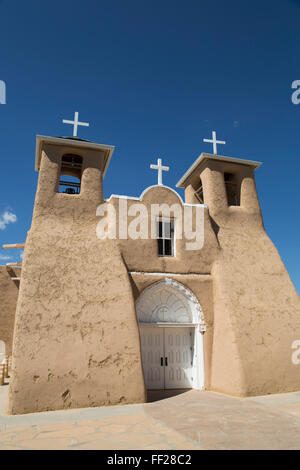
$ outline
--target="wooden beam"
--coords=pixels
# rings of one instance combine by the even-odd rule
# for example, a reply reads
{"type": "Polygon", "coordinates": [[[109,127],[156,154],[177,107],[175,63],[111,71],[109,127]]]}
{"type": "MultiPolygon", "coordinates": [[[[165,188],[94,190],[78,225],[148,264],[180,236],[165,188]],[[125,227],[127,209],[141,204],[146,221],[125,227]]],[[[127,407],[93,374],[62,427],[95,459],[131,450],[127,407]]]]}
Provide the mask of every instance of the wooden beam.
{"type": "Polygon", "coordinates": [[[15,244],[8,244],[2,245],[3,250],[4,249],[19,248],[23,248],[25,247],[25,243],[17,243],[15,244]]]}

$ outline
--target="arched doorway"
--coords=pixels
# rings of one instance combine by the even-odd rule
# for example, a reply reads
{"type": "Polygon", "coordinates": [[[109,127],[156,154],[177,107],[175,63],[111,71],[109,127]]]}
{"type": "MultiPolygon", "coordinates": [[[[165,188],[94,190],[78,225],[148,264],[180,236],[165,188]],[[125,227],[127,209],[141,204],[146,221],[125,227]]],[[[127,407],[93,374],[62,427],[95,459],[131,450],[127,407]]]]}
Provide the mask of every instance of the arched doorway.
{"type": "Polygon", "coordinates": [[[180,283],[170,278],[166,278],[154,284],[143,291],[136,303],[136,308],[140,331],[143,367],[146,386],[147,390],[189,388],[204,389],[204,381],[203,334],[205,327],[201,306],[193,293],[180,283]]]}

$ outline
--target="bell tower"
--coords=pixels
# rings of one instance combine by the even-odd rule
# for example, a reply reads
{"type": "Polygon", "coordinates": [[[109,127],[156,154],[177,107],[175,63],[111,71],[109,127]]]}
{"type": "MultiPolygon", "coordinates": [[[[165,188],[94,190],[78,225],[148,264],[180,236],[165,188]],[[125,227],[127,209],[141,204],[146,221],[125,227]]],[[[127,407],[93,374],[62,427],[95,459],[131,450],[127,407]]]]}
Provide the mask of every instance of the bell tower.
{"type": "Polygon", "coordinates": [[[86,141],[76,138],[64,138],[37,136],[35,168],[39,173],[32,223],[25,245],[22,274],[16,313],[13,347],[12,374],[9,393],[9,412],[15,414],[69,408],[145,402],[145,390],[141,359],[139,333],[132,290],[127,271],[116,240],[98,240],[96,233],[96,227],[99,220],[96,215],[97,206],[103,202],[103,181],[114,147],[86,141]]]}
{"type": "Polygon", "coordinates": [[[258,162],[228,157],[224,157],[213,154],[202,153],[200,156],[180,180],[177,184],[177,187],[181,187],[185,189],[185,199],[187,203],[204,203],[208,205],[210,214],[216,223],[224,221],[230,212],[246,216],[246,214],[256,215],[258,223],[262,223],[260,207],[256,189],[254,171],[262,164],[258,162]]]}
{"type": "Polygon", "coordinates": [[[291,281],[279,254],[264,229],[260,206],[255,183],[254,171],[262,164],[258,162],[202,153],[176,185],[185,189],[185,198],[188,203],[204,203],[208,205],[209,217],[208,221],[214,230],[220,249],[213,263],[211,271],[214,286],[213,299],[214,306],[213,335],[210,385],[211,389],[233,395],[244,396],[294,391],[300,389],[300,377],[291,361],[291,346],[295,338],[300,337],[300,306],[298,294],[291,281]]]}
{"type": "Polygon", "coordinates": [[[36,197],[34,217],[44,212],[59,210],[60,214],[65,210],[65,216],[68,217],[70,209],[80,216],[87,217],[89,213],[95,215],[95,207],[103,201],[103,180],[115,147],[82,140],[76,137],[64,138],[37,136],[36,145],[35,170],[39,172],[39,179],[36,197]]]}

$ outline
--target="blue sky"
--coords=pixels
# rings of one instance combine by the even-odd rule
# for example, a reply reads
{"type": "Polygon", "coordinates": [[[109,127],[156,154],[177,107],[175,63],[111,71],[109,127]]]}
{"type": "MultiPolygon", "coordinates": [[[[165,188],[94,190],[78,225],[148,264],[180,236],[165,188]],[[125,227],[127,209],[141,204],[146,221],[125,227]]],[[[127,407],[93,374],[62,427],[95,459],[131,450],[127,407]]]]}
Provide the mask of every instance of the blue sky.
{"type": "MultiPolygon", "coordinates": [[[[31,222],[37,179],[34,169],[35,135],[72,136],[72,126],[62,124],[62,119],[71,119],[75,111],[79,111],[79,120],[90,122],[90,128],[79,128],[78,137],[116,146],[104,183],[104,195],[117,194],[139,195],[145,187],[157,182],[156,172],[148,167],[160,157],[170,170],[164,177],[164,183],[174,188],[177,181],[202,151],[211,151],[211,145],[202,142],[216,129],[218,138],[228,141],[218,152],[225,155],[262,161],[263,165],[256,173],[257,186],[267,232],[277,247],[296,287],[300,291],[299,235],[300,105],[291,104],[292,82],[300,78],[300,0],[255,0],[244,2],[236,0],[139,0],[53,0],[49,2],[34,0],[0,0],[0,80],[6,81],[7,103],[0,106],[0,150],[1,166],[0,207],[0,244],[24,241],[31,222]],[[8,222],[7,212],[16,215],[17,221],[8,222]]],[[[20,252],[0,249],[0,257],[8,256],[17,261],[20,252]]]]}

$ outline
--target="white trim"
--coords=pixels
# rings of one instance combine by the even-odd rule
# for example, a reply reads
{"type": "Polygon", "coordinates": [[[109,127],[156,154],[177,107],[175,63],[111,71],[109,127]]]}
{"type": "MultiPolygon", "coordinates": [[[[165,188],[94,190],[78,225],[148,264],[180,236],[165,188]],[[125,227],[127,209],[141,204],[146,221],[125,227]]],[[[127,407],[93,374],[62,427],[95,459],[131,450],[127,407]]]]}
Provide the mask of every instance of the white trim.
{"type": "Polygon", "coordinates": [[[38,135],[36,137],[35,169],[35,171],[39,171],[40,165],[42,144],[45,143],[51,144],[66,145],[72,147],[83,148],[90,149],[103,150],[107,151],[107,157],[105,163],[103,174],[103,178],[105,176],[107,169],[115,147],[113,146],[95,143],[94,142],[84,141],[70,138],[62,138],[46,136],[38,135]]]}
{"type": "Polygon", "coordinates": [[[183,206],[200,207],[207,208],[208,210],[208,205],[199,203],[200,204],[188,203],[184,202],[181,197],[176,191],[169,187],[164,185],[153,185],[148,187],[141,193],[140,197],[136,197],[124,195],[111,194],[109,198],[104,200],[106,201],[104,202],[110,202],[112,198],[138,201],[141,202],[146,192],[153,188],[159,187],[160,188],[162,187],[167,189],[171,191],[178,197],[180,201],[183,206]]]}
{"type": "Polygon", "coordinates": [[[163,322],[151,323],[143,322],[139,322],[139,325],[144,327],[187,327],[192,328],[190,327],[198,328],[200,332],[205,332],[206,330],[206,325],[205,325],[201,323],[181,323],[163,322]]]}
{"type": "Polygon", "coordinates": [[[163,185],[152,185],[143,190],[143,191],[139,197],[128,196],[124,195],[117,195],[113,194],[107,199],[105,200],[108,202],[113,198],[127,199],[131,200],[142,201],[142,200],[144,197],[144,196],[150,189],[155,188],[165,188],[169,190],[175,194],[183,205],[185,204],[182,199],[180,195],[173,189],[167,186],[163,185]]]}
{"type": "Polygon", "coordinates": [[[198,300],[192,292],[192,291],[179,282],[169,277],[165,277],[164,279],[156,282],[145,288],[142,292],[138,298],[136,302],[137,308],[141,302],[142,297],[147,293],[148,295],[153,291],[159,290],[162,286],[171,287],[178,291],[178,292],[184,296],[189,306],[188,307],[193,318],[192,323],[197,324],[205,324],[203,312],[198,300]]]}
{"type": "Polygon", "coordinates": [[[186,277],[192,276],[207,277],[211,278],[212,277],[211,274],[187,273],[178,273],[158,272],[146,272],[132,271],[128,271],[129,274],[147,275],[154,276],[188,276],[186,277]]]}
{"type": "Polygon", "coordinates": [[[199,207],[207,208],[208,210],[208,206],[207,204],[195,203],[184,203],[184,206],[199,207]]]}
{"type": "Polygon", "coordinates": [[[113,194],[108,198],[110,199],[105,199],[106,202],[111,202],[109,201],[113,198],[122,199],[128,200],[126,199],[140,201],[140,198],[138,197],[134,197],[123,195],[119,195],[113,194]]]}
{"type": "Polygon", "coordinates": [[[260,162],[243,159],[233,158],[235,157],[220,156],[212,154],[205,153],[201,153],[201,154],[196,160],[190,167],[180,180],[177,182],[176,187],[184,187],[184,183],[189,176],[191,175],[194,170],[200,163],[206,159],[232,163],[236,163],[255,167],[255,169],[261,166],[263,164],[260,162]]]}

